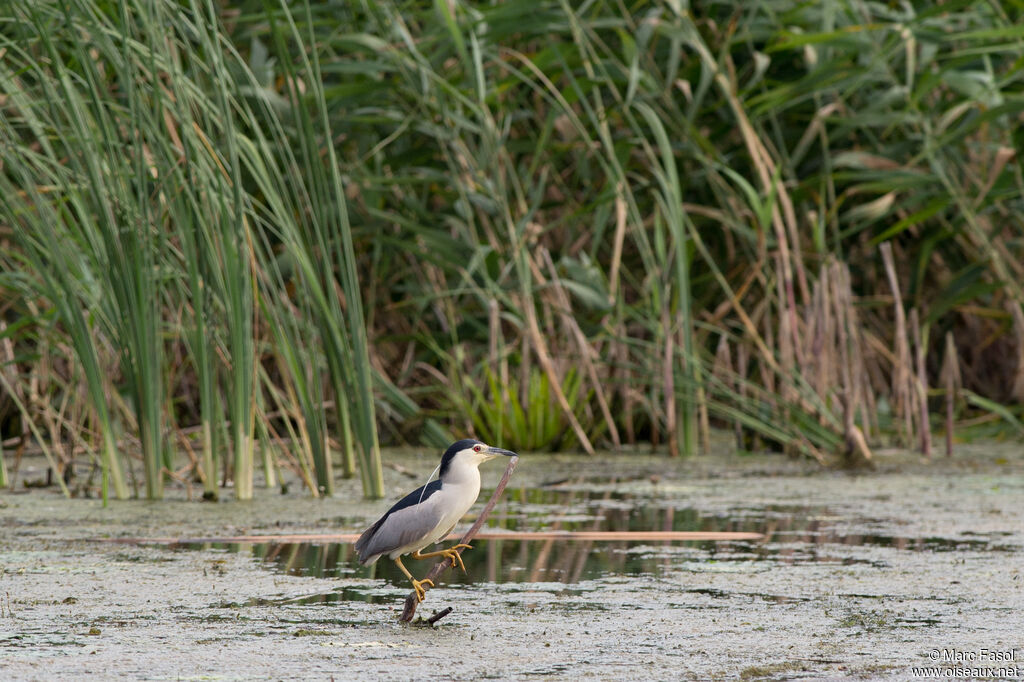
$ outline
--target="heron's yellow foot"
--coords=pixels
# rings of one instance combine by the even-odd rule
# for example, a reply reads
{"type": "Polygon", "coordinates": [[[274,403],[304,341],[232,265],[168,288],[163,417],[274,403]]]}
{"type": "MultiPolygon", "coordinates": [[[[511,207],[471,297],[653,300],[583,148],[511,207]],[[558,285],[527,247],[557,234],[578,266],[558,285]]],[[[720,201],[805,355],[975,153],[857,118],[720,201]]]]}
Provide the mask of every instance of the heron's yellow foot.
{"type": "Polygon", "coordinates": [[[425,589],[421,586],[426,583],[433,587],[435,586],[432,580],[428,579],[419,580],[411,579],[415,591],[417,596],[417,600],[420,604],[425,598],[425,589]]]}
{"type": "Polygon", "coordinates": [[[465,574],[466,570],[462,559],[461,553],[457,551],[459,548],[472,549],[472,545],[461,543],[442,551],[444,556],[452,561],[452,566],[458,565],[465,574]]]}
{"type": "Polygon", "coordinates": [[[457,565],[466,573],[466,570],[460,554],[457,550],[460,548],[472,549],[471,545],[463,543],[441,550],[424,554],[415,551],[411,556],[417,559],[422,559],[441,556],[452,561],[453,567],[457,565]]]}

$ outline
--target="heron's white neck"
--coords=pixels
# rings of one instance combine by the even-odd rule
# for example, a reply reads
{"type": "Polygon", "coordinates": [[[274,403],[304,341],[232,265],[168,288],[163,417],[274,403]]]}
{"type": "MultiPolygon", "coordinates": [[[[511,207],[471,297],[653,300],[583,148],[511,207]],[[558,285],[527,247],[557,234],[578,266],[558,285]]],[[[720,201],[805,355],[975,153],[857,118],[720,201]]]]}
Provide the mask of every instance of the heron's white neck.
{"type": "Polygon", "coordinates": [[[441,481],[443,486],[451,486],[466,487],[479,491],[481,483],[479,465],[482,460],[474,457],[465,457],[460,454],[451,461],[441,481]]]}

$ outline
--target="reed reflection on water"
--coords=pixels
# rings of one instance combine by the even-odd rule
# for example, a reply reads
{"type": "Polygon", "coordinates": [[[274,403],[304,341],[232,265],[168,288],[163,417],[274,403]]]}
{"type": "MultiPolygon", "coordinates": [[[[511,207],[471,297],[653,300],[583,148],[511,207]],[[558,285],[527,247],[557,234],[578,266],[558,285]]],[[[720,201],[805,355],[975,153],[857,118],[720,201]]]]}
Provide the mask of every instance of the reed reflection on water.
{"type": "MultiPolygon", "coordinates": [[[[875,554],[858,555],[854,548],[867,546],[919,551],[937,551],[978,548],[995,549],[987,540],[956,540],[842,532],[854,520],[861,526],[870,525],[870,519],[846,519],[821,506],[742,506],[725,513],[706,514],[691,507],[676,508],[673,501],[648,494],[550,487],[514,490],[495,510],[485,528],[494,531],[665,531],[754,532],[765,535],[762,541],[606,541],[554,539],[476,539],[463,556],[467,572],[447,571],[444,584],[555,582],[569,584],[611,576],[662,576],[685,567],[733,562],[822,563],[881,563],[875,554]]],[[[393,585],[406,585],[406,579],[391,561],[381,561],[370,567],[359,566],[350,543],[283,542],[279,543],[208,543],[185,546],[191,549],[219,549],[232,552],[250,552],[277,571],[300,576],[384,580],[393,585]]],[[[340,586],[339,591],[309,599],[320,601],[374,598],[353,586],[340,586]]],[[[424,561],[421,573],[433,564],[424,561]]]]}

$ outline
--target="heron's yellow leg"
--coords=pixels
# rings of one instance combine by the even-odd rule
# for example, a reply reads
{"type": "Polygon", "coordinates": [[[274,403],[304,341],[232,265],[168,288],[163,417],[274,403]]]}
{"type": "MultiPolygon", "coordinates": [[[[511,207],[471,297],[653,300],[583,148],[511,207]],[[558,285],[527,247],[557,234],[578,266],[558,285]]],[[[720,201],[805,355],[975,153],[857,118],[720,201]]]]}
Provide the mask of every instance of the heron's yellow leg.
{"type": "Polygon", "coordinates": [[[472,549],[470,544],[460,543],[456,545],[442,550],[421,554],[418,550],[409,555],[416,559],[423,559],[438,556],[442,556],[451,560],[453,566],[458,565],[464,573],[466,570],[461,555],[457,550],[461,548],[472,549]]]}
{"type": "Polygon", "coordinates": [[[411,582],[416,593],[418,602],[422,602],[425,598],[425,589],[421,586],[424,584],[428,584],[432,587],[435,585],[431,579],[416,580],[408,570],[406,569],[401,561],[400,557],[396,557],[394,561],[411,582]]]}

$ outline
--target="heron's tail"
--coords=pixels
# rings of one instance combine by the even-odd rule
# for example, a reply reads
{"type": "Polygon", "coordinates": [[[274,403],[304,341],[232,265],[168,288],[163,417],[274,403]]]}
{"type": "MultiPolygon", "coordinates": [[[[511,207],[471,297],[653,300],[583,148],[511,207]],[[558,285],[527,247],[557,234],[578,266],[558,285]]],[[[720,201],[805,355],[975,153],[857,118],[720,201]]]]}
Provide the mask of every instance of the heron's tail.
{"type": "Polygon", "coordinates": [[[366,553],[369,545],[380,525],[379,521],[362,533],[354,545],[354,549],[359,558],[360,565],[373,565],[381,555],[380,553],[369,555],[366,553]]]}

